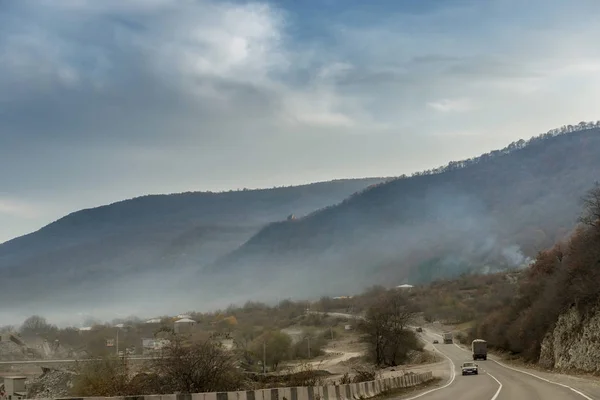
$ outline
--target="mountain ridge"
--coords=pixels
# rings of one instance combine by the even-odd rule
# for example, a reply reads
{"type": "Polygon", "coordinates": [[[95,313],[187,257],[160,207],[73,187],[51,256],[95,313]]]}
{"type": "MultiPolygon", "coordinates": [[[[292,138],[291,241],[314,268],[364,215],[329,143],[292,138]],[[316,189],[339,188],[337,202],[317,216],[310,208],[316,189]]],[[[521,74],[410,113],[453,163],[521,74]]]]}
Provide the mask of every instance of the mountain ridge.
{"type": "MultiPolygon", "coordinates": [[[[368,178],[364,179],[347,179],[270,189],[229,191],[218,193],[194,192],[166,195],[148,195],[71,213],[49,224],[37,231],[11,240],[0,245],[0,269],[12,284],[0,293],[0,298],[24,304],[46,296],[50,303],[69,291],[83,292],[90,298],[93,291],[118,292],[117,287],[132,287],[118,282],[126,280],[134,283],[133,288],[148,280],[144,275],[155,275],[154,287],[169,279],[174,280],[177,271],[200,269],[203,265],[236,248],[266,223],[284,219],[291,213],[302,215],[339,201],[358,190],[389,178],[368,178]],[[35,292],[37,296],[29,295],[26,291],[35,292]]],[[[98,302],[104,301],[100,292],[96,296],[98,302]]],[[[140,289],[140,298],[147,295],[140,289]]]]}
{"type": "Polygon", "coordinates": [[[8,278],[0,299],[36,313],[82,307],[89,313],[114,312],[161,314],[180,308],[215,308],[250,299],[268,301],[283,297],[303,298],[328,294],[345,295],[378,283],[389,285],[424,282],[467,272],[482,272],[523,265],[539,251],[568,233],[579,211],[578,198],[596,181],[600,166],[600,123],[594,122],[560,128],[472,159],[450,162],[445,166],[392,179],[343,180],[282,188],[215,193],[193,193],[143,196],[69,214],[38,231],[0,245],[0,267],[8,278]],[[298,217],[286,220],[291,213],[298,217]]]}
{"type": "Polygon", "coordinates": [[[565,126],[532,138],[511,143],[503,149],[490,152],[473,159],[449,163],[445,166],[373,186],[344,200],[334,207],[327,207],[298,220],[277,222],[267,225],[235,251],[220,259],[212,268],[220,275],[246,268],[248,276],[257,275],[262,270],[274,273],[277,265],[285,263],[290,270],[308,268],[318,282],[353,273],[374,278],[372,283],[384,283],[390,279],[401,281],[424,281],[445,276],[444,270],[467,272],[478,268],[517,267],[524,264],[540,250],[568,232],[577,216],[577,199],[597,180],[593,171],[600,171],[600,163],[595,155],[600,149],[600,122],[565,126]],[[399,265],[399,259],[412,266],[401,273],[393,265],[399,265]],[[386,236],[402,237],[397,245],[386,236]],[[326,264],[330,271],[338,269],[337,273],[321,273],[326,264]],[[381,273],[379,278],[364,272],[369,270],[381,273]],[[322,260],[311,255],[331,253],[322,260]],[[555,222],[551,222],[551,214],[560,215],[555,222]],[[474,234],[471,242],[460,238],[474,234]],[[395,251],[394,246],[403,247],[407,251],[395,251]],[[456,246],[465,251],[456,255],[456,246]],[[411,240],[411,234],[421,240],[411,240]],[[417,248],[428,256],[418,254],[417,248]],[[545,237],[531,239],[536,235],[545,237]]]}

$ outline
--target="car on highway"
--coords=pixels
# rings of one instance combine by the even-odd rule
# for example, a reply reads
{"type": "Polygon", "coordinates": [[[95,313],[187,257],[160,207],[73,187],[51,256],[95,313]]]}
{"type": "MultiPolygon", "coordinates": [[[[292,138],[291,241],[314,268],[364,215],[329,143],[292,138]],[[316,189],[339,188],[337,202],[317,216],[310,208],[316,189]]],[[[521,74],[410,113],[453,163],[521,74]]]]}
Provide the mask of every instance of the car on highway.
{"type": "Polygon", "coordinates": [[[439,344],[439,341],[437,340],[433,340],[433,344],[439,344]]]}
{"type": "Polygon", "coordinates": [[[416,330],[416,332],[423,332],[423,329],[421,327],[417,327],[416,330]]]}
{"type": "Polygon", "coordinates": [[[478,366],[476,363],[472,362],[464,362],[461,366],[462,373],[463,377],[465,375],[469,375],[473,374],[474,375],[478,375],[478,366]]]}

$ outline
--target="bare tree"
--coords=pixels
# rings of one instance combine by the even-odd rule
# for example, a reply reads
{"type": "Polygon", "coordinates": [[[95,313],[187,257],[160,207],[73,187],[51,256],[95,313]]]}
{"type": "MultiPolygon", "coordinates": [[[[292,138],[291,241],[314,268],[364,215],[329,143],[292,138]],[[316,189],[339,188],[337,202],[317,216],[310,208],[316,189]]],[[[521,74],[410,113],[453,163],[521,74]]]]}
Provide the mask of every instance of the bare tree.
{"type": "Polygon", "coordinates": [[[209,340],[198,343],[186,343],[179,338],[173,337],[170,344],[164,349],[162,355],[152,362],[152,368],[159,378],[164,391],[168,392],[191,393],[225,391],[239,389],[243,380],[239,373],[232,353],[226,351],[219,343],[209,340]]]}
{"type": "Polygon", "coordinates": [[[579,219],[580,222],[591,227],[600,228],[600,185],[597,181],[595,185],[591,190],[590,189],[582,199],[583,206],[584,208],[582,216],[579,219]]]}
{"type": "Polygon", "coordinates": [[[415,309],[403,294],[394,291],[383,294],[378,299],[367,311],[365,320],[358,326],[364,334],[363,339],[370,345],[373,358],[376,364],[383,365],[396,365],[406,360],[409,351],[421,349],[414,332],[408,329],[408,326],[415,316],[415,309]]]}
{"type": "Polygon", "coordinates": [[[58,330],[56,326],[49,324],[45,318],[37,315],[33,315],[25,320],[22,325],[20,329],[20,333],[24,336],[32,336],[39,335],[43,337],[56,332],[58,330]]]}

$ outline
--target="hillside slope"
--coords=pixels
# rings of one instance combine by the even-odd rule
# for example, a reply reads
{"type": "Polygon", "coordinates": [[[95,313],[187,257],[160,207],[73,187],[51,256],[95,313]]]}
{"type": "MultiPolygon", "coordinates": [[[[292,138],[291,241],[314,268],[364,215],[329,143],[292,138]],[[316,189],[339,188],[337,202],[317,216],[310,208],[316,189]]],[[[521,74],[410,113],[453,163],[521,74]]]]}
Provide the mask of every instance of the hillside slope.
{"type": "Polygon", "coordinates": [[[78,211],[58,220],[31,234],[0,244],[0,269],[3,274],[3,289],[0,293],[1,313],[29,306],[32,312],[39,313],[46,307],[54,308],[77,304],[84,310],[88,309],[87,300],[100,306],[117,298],[128,302],[137,299],[142,302],[163,296],[168,287],[168,280],[188,271],[196,271],[239,246],[266,224],[285,219],[290,213],[300,216],[342,200],[351,194],[383,180],[382,178],[342,180],[300,186],[258,190],[248,190],[219,193],[189,193],[145,196],[96,208],[78,211]],[[131,294],[122,294],[125,289],[131,294]]]}
{"type": "Polygon", "coordinates": [[[597,374],[600,370],[598,359],[600,355],[600,288],[598,284],[600,277],[600,185],[595,185],[584,198],[581,222],[569,238],[540,253],[534,263],[524,271],[519,280],[516,293],[500,302],[490,313],[480,315],[471,336],[483,337],[493,346],[512,353],[529,362],[539,362],[543,367],[597,374]]]}
{"type": "Polygon", "coordinates": [[[273,223],[261,230],[239,249],[218,261],[212,268],[222,281],[222,290],[231,289],[231,277],[243,277],[244,287],[261,287],[256,296],[264,297],[281,292],[292,296],[348,293],[376,283],[391,285],[408,281],[412,283],[453,276],[466,271],[484,271],[524,265],[538,252],[569,232],[579,213],[579,199],[600,176],[600,123],[583,123],[576,126],[568,126],[531,139],[514,143],[502,150],[492,152],[472,160],[451,163],[446,167],[381,184],[351,197],[335,207],[330,207],[298,220],[273,223]],[[272,282],[268,287],[258,286],[261,280],[272,282]]]}

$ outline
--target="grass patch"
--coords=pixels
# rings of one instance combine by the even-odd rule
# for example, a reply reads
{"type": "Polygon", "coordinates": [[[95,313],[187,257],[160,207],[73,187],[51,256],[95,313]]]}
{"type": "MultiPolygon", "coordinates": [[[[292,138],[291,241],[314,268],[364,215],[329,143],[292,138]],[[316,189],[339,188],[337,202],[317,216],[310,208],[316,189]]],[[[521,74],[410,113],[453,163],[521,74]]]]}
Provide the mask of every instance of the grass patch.
{"type": "Polygon", "coordinates": [[[456,325],[455,328],[456,330],[461,331],[465,331],[470,329],[474,327],[476,322],[477,321],[473,320],[471,321],[466,322],[456,325]]]}
{"type": "Polygon", "coordinates": [[[399,396],[403,396],[416,393],[439,385],[443,380],[440,378],[434,377],[434,378],[424,383],[414,386],[406,388],[399,388],[391,389],[387,391],[383,392],[373,398],[382,399],[398,398],[399,396]]]}

